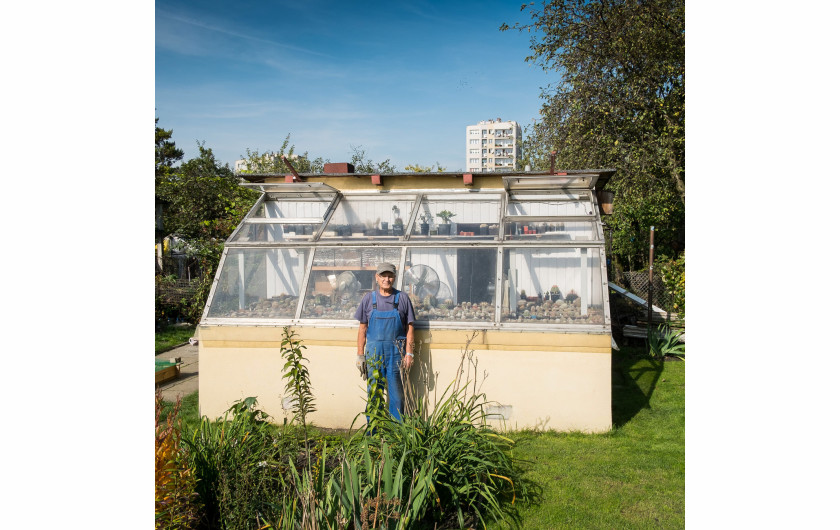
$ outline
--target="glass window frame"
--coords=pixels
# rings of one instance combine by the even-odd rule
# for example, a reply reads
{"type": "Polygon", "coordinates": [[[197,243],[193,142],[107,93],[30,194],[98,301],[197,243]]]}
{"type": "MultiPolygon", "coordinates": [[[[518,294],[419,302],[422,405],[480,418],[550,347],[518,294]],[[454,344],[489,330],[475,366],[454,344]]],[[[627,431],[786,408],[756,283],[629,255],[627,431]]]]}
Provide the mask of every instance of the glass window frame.
{"type": "MultiPolygon", "coordinates": [[[[410,189],[386,192],[363,190],[337,191],[325,213],[318,232],[305,240],[269,242],[238,242],[231,239],[246,225],[264,224],[268,221],[253,217],[265,199],[266,193],[261,196],[226,243],[208,300],[212,302],[225,259],[233,249],[295,248],[308,250],[308,258],[301,282],[297,307],[294,317],[278,319],[261,319],[208,317],[209,303],[205,308],[201,323],[209,325],[301,325],[320,327],[358,327],[356,320],[303,318],[302,310],[307,298],[315,257],[319,249],[338,249],[350,247],[394,248],[399,250],[398,276],[394,287],[403,290],[405,278],[403,272],[407,254],[413,249],[432,248],[480,248],[493,249],[496,253],[495,315],[493,321],[474,321],[418,320],[417,329],[463,329],[536,330],[608,332],[610,324],[608,303],[605,308],[605,323],[601,326],[589,324],[581,325],[549,323],[525,323],[502,321],[502,287],[504,253],[511,248],[587,248],[601,253],[601,273],[604,283],[602,296],[608,296],[603,229],[592,191],[584,188],[557,190],[497,190],[410,189]],[[412,238],[411,229],[418,220],[421,203],[429,198],[444,197],[448,200],[498,200],[498,224],[502,227],[507,220],[524,220],[529,216],[508,215],[509,201],[537,200],[560,195],[571,195],[584,198],[592,208],[595,221],[595,237],[591,240],[564,241],[506,240],[501,229],[495,238],[482,239],[456,236],[432,241],[422,238],[412,238]],[[400,212],[406,226],[406,234],[398,239],[325,239],[319,238],[342,199],[387,201],[402,200],[409,197],[414,200],[409,217],[400,212]]],[[[573,216],[577,221],[581,216],[573,216]]]]}

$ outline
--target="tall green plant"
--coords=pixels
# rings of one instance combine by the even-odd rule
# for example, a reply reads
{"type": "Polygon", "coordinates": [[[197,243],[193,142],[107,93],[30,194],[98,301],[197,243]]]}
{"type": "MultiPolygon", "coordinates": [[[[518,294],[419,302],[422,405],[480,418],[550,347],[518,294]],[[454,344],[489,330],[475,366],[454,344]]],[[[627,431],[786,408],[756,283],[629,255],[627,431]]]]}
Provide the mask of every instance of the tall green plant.
{"type": "Polygon", "coordinates": [[[307,461],[310,462],[309,443],[306,420],[308,414],[317,410],[314,403],[314,397],[312,393],[309,372],[304,362],[303,352],[306,348],[296,336],[296,333],[287,326],[283,328],[283,337],[281,343],[281,353],[286,361],[283,376],[286,380],[285,392],[291,398],[293,421],[298,420],[303,428],[307,457],[307,461]]]}
{"type": "Polygon", "coordinates": [[[406,465],[406,452],[393,451],[387,443],[364,436],[356,438],[354,457],[344,459],[339,473],[331,482],[333,493],[340,502],[339,519],[353,523],[355,528],[412,528],[416,526],[427,506],[431,493],[431,462],[424,462],[417,468],[412,469],[406,465]]]}
{"type": "Polygon", "coordinates": [[[495,431],[488,423],[484,408],[488,403],[480,388],[477,360],[470,346],[470,338],[462,352],[461,362],[456,377],[430,409],[421,397],[415,411],[407,411],[399,422],[393,420],[385,409],[370,410],[371,421],[376,427],[376,436],[382,445],[371,443],[369,436],[356,435],[348,445],[348,460],[355,462],[367,462],[368,457],[378,461],[386,458],[384,447],[388,448],[389,455],[401,455],[403,469],[415,471],[409,476],[407,472],[402,474],[402,493],[412,491],[410,498],[403,495],[400,499],[407,518],[400,518],[411,528],[422,520],[440,524],[453,515],[462,528],[475,518],[483,524],[488,517],[494,520],[503,519],[515,499],[515,481],[517,473],[513,466],[512,452],[513,442],[495,431]],[[509,497],[511,505],[504,505],[509,497]]]}
{"type": "Polygon", "coordinates": [[[367,425],[366,430],[368,434],[373,434],[382,423],[391,420],[390,414],[387,409],[387,403],[386,394],[388,386],[387,381],[383,374],[383,365],[382,360],[374,356],[372,362],[370,369],[372,376],[368,379],[367,394],[367,398],[365,410],[365,415],[367,419],[367,425]]]}

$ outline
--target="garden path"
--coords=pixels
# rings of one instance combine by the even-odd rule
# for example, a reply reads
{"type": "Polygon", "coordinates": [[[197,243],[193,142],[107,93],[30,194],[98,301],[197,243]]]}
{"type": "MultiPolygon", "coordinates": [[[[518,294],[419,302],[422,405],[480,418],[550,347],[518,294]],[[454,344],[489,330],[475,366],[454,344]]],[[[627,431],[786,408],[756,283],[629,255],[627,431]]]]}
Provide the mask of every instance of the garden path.
{"type": "Polygon", "coordinates": [[[156,359],[167,360],[177,357],[181,357],[180,375],[176,378],[159,385],[164,401],[174,402],[178,397],[182,398],[198,390],[198,345],[186,344],[156,355],[156,359]]]}

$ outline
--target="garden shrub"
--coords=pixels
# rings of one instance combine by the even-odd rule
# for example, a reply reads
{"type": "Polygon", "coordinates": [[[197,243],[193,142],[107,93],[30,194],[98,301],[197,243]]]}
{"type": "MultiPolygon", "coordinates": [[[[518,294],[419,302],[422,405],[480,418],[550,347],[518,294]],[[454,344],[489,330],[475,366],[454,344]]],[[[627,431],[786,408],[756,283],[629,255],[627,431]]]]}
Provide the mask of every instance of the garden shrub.
{"type": "Polygon", "coordinates": [[[685,344],[680,341],[681,332],[677,330],[672,330],[667,325],[661,324],[655,329],[649,329],[648,334],[649,354],[656,359],[662,360],[666,357],[676,357],[684,360],[685,352],[685,344]]]}
{"type": "Polygon", "coordinates": [[[204,416],[192,437],[185,440],[198,481],[197,491],[205,507],[203,526],[209,528],[236,529],[255,528],[259,518],[270,514],[273,508],[268,502],[287,493],[280,475],[285,461],[285,454],[296,449],[280,442],[276,436],[278,429],[268,421],[268,416],[256,407],[256,398],[250,397],[234,403],[217,422],[212,422],[204,416]]]}
{"type": "Polygon", "coordinates": [[[657,263],[657,267],[664,283],[667,293],[671,300],[671,306],[668,311],[677,313],[680,319],[685,319],[685,254],[684,250],[676,260],[662,260],[657,263]]]}
{"type": "Polygon", "coordinates": [[[155,529],[191,529],[197,526],[201,506],[196,491],[196,480],[188,463],[188,457],[181,443],[181,432],[176,420],[181,406],[180,397],[176,402],[174,408],[163,418],[162,408],[163,402],[160,390],[155,395],[155,529]]]}

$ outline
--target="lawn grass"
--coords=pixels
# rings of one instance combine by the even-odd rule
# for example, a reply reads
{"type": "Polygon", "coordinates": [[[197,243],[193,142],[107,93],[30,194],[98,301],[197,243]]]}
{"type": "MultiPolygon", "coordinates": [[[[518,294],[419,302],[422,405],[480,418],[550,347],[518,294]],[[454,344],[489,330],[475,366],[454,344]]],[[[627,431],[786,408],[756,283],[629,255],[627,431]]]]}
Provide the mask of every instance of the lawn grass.
{"type": "MultiPolygon", "coordinates": [[[[507,434],[516,441],[514,455],[523,474],[520,486],[526,488],[518,496],[516,505],[522,528],[607,528],[612,529],[685,528],[685,363],[680,361],[658,361],[640,355],[642,349],[624,348],[613,355],[613,429],[608,433],[592,434],[520,431],[507,434]]],[[[191,433],[198,424],[198,392],[184,397],[181,413],[186,433],[191,433]]],[[[173,403],[164,403],[164,410],[171,410],[173,403]]],[[[505,528],[501,525],[492,525],[488,528],[505,528]]]]}
{"type": "MultiPolygon", "coordinates": [[[[191,436],[200,423],[198,403],[198,390],[182,398],[181,407],[179,411],[179,417],[183,423],[181,428],[184,435],[191,436]]],[[[165,418],[174,408],[176,402],[163,401],[161,419],[165,418]]]]}
{"type": "Polygon", "coordinates": [[[189,339],[195,335],[195,326],[187,327],[179,327],[169,326],[164,330],[155,333],[155,355],[180,344],[186,343],[189,339]]]}
{"type": "Polygon", "coordinates": [[[683,528],[685,524],[685,413],[685,364],[680,361],[665,362],[634,356],[637,351],[614,352],[613,389],[613,431],[603,434],[515,432],[511,435],[517,443],[514,453],[524,474],[524,486],[529,489],[518,511],[523,528],[683,528]]]}

